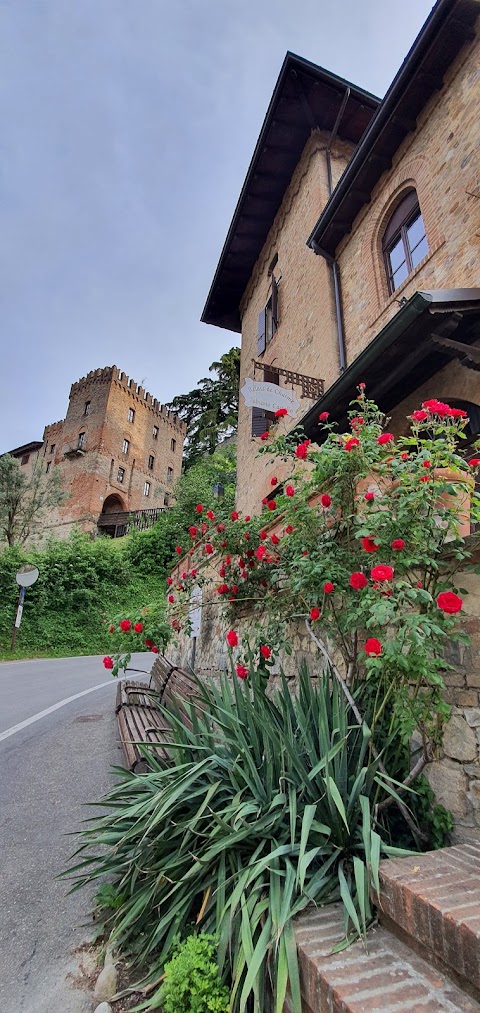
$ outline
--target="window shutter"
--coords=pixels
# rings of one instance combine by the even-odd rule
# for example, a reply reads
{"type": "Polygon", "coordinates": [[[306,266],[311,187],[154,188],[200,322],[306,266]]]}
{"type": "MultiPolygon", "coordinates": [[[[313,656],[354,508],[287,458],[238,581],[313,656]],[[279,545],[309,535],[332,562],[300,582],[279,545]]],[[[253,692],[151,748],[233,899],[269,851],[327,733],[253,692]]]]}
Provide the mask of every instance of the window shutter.
{"type": "Polygon", "coordinates": [[[265,412],[262,408],[254,407],[252,409],[252,436],[260,436],[268,427],[266,421],[265,412]]]}
{"type": "Polygon", "coordinates": [[[271,299],[272,321],[272,330],[274,334],[278,326],[278,288],[277,283],[273,274],[272,275],[272,292],[271,299]]]}
{"type": "Polygon", "coordinates": [[[264,382],[266,382],[274,384],[279,385],[279,374],[265,367],[263,371],[263,378],[264,382]]]}
{"type": "Polygon", "coordinates": [[[257,350],[257,354],[261,355],[265,351],[266,345],[266,320],[265,307],[259,315],[258,320],[258,329],[257,350]]]}

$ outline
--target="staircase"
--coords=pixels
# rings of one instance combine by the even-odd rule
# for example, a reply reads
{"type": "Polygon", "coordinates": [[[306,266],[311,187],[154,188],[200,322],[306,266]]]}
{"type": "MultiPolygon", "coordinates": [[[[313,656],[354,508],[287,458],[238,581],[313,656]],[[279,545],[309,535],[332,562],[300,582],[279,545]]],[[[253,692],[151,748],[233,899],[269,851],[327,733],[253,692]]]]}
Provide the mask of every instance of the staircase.
{"type": "MultiPolygon", "coordinates": [[[[343,936],[343,916],[341,904],[309,909],[296,921],[296,936],[299,953],[303,1007],[304,1013],[441,1013],[480,1013],[480,844],[459,846],[408,858],[384,861],[381,865],[381,889],[378,925],[369,932],[367,950],[360,941],[340,953],[332,954],[332,949],[343,936]]],[[[291,1003],[287,1000],[283,1013],[291,1013],[291,1003]]]]}

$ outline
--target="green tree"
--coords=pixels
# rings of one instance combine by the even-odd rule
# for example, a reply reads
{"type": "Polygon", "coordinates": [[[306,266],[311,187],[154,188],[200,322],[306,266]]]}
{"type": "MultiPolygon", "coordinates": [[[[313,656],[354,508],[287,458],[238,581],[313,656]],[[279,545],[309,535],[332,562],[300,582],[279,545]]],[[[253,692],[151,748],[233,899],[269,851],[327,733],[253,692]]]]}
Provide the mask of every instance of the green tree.
{"type": "Polygon", "coordinates": [[[0,458],[0,540],[7,542],[9,546],[17,544],[22,545],[41,528],[49,512],[69,497],[63,490],[59,471],[54,469],[52,476],[48,478],[42,468],[42,462],[38,460],[29,476],[23,471],[17,459],[7,453],[0,458]]]}
{"type": "Polygon", "coordinates": [[[177,396],[169,405],[187,424],[187,437],[184,458],[186,470],[201,457],[207,454],[212,454],[221,443],[237,429],[240,370],[240,348],[232,347],[228,352],[221,356],[220,360],[211,364],[209,371],[217,374],[216,378],[207,377],[199,380],[198,387],[186,394],[177,396]]]}

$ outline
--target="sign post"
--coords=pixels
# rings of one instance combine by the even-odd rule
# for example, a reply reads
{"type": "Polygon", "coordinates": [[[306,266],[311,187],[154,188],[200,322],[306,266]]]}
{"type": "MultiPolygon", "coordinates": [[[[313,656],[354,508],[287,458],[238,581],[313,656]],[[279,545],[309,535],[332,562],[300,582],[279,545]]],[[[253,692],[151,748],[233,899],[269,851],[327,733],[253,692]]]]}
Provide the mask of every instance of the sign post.
{"type": "Polygon", "coordinates": [[[16,573],[16,582],[20,588],[16,615],[11,638],[10,651],[13,652],[15,646],[16,632],[20,625],[22,617],[26,592],[26,588],[33,585],[38,578],[39,572],[37,568],[30,564],[26,564],[16,573]]]}

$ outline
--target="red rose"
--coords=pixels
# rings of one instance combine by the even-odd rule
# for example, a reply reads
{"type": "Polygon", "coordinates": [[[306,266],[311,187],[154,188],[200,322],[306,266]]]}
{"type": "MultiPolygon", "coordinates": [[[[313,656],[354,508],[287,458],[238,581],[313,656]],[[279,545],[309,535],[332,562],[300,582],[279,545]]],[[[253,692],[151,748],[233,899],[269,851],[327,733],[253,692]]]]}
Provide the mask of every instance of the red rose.
{"type": "Polygon", "coordinates": [[[329,412],[325,411],[319,414],[319,421],[326,421],[329,417],[329,412]]]}
{"type": "Polygon", "coordinates": [[[369,657],[378,656],[382,653],[383,648],[381,642],[376,638],[368,638],[364,646],[364,650],[369,657]]]}
{"type": "Polygon", "coordinates": [[[170,575],[168,578],[167,576],[167,583],[170,587],[173,583],[173,579],[170,575]]]}
{"type": "Polygon", "coordinates": [[[325,594],[329,594],[333,593],[334,589],[334,585],[332,582],[328,581],[323,585],[323,590],[325,594]]]}
{"type": "Polygon", "coordinates": [[[238,664],[236,667],[236,671],[237,677],[243,680],[247,678],[248,678],[249,673],[248,668],[242,665],[238,664]]]}
{"type": "Polygon", "coordinates": [[[366,384],[365,382],[361,382],[358,384],[358,388],[361,390],[363,390],[366,388],[366,384]]]}
{"type": "Polygon", "coordinates": [[[396,539],[391,542],[391,548],[396,551],[402,551],[405,547],[405,542],[400,538],[396,539]]]}
{"type": "Polygon", "coordinates": [[[427,410],[420,409],[413,412],[410,417],[413,421],[422,422],[429,418],[427,410]]]}
{"type": "Polygon", "coordinates": [[[268,659],[271,657],[271,649],[266,645],[262,645],[260,648],[260,653],[263,658],[268,659]]]}
{"type": "Polygon", "coordinates": [[[280,541],[279,537],[275,534],[273,534],[270,540],[272,545],[278,545],[280,541]]]}
{"type": "Polygon", "coordinates": [[[308,448],[311,441],[309,440],[305,440],[296,447],[295,452],[295,456],[300,459],[305,460],[308,455],[308,448]]]}
{"type": "Polygon", "coordinates": [[[365,494],[364,499],[369,502],[373,501],[375,499],[375,495],[373,491],[367,491],[365,494]]]}
{"type": "Polygon", "coordinates": [[[228,566],[231,564],[231,558],[228,554],[225,558],[224,563],[227,567],[228,566]]]}
{"type": "Polygon", "coordinates": [[[429,468],[431,467],[431,463],[429,460],[425,460],[422,462],[422,466],[425,468],[429,468]]]}
{"type": "Polygon", "coordinates": [[[462,599],[453,592],[451,591],[439,593],[437,600],[437,606],[443,611],[449,614],[453,614],[457,613],[462,609],[463,603],[462,599]]]}
{"type": "Polygon", "coordinates": [[[213,511],[212,510],[208,510],[206,514],[207,518],[211,519],[209,520],[213,520],[215,519],[215,515],[213,511]]]}
{"type": "Polygon", "coordinates": [[[135,633],[139,634],[140,633],[143,631],[143,623],[139,622],[136,622],[134,625],[134,629],[135,633]]]}
{"type": "Polygon", "coordinates": [[[184,571],[181,576],[183,581],[184,580],[188,579],[188,573],[185,571],[184,571]]]}
{"type": "Polygon", "coordinates": [[[109,633],[113,634],[115,627],[112,625],[110,625],[109,628],[109,633]]]}
{"type": "Polygon", "coordinates": [[[272,511],[276,509],[277,505],[275,500],[270,500],[267,502],[267,506],[270,511],[272,511]]]}
{"type": "Polygon", "coordinates": [[[264,541],[267,537],[267,532],[264,530],[262,530],[259,535],[260,540],[264,541]]]}
{"type": "Polygon", "coordinates": [[[310,619],[311,621],[315,621],[319,619],[321,614],[321,610],[317,607],[313,607],[310,612],[310,619]]]}
{"type": "Polygon", "coordinates": [[[368,536],[370,537],[365,537],[361,539],[363,549],[368,553],[372,553],[377,552],[380,546],[376,544],[374,540],[374,536],[368,536]]]}
{"type": "Polygon", "coordinates": [[[480,464],[480,458],[475,458],[470,459],[468,463],[470,467],[478,467],[480,464]]]}
{"type": "Polygon", "coordinates": [[[168,597],[168,602],[170,603],[174,603],[175,599],[174,595],[170,594],[168,597]]]}
{"type": "Polygon", "coordinates": [[[181,546],[177,545],[175,548],[175,552],[180,555],[184,554],[183,553],[183,550],[181,546]]]}
{"type": "Polygon", "coordinates": [[[371,576],[372,580],[376,581],[380,581],[391,580],[394,575],[394,571],[392,567],[388,565],[383,564],[379,564],[371,569],[371,576]]]}
{"type": "Polygon", "coordinates": [[[287,485],[285,491],[287,497],[293,497],[295,494],[295,490],[293,486],[291,485],[287,485]]]}
{"type": "Polygon", "coordinates": [[[231,630],[227,633],[226,638],[228,645],[232,648],[238,646],[238,636],[236,631],[231,630]]]}
{"type": "Polygon", "coordinates": [[[197,572],[197,570],[196,569],[192,569],[190,575],[193,579],[196,576],[197,572]]]}
{"type": "Polygon", "coordinates": [[[423,407],[427,409],[431,413],[439,415],[439,417],[444,417],[450,414],[451,411],[450,406],[443,402],[441,402],[437,399],[430,399],[430,400],[423,402],[423,407]]]}
{"type": "Polygon", "coordinates": [[[352,588],[357,590],[366,587],[368,583],[367,579],[363,573],[359,572],[355,572],[350,575],[349,583],[352,588]]]}
{"type": "Polygon", "coordinates": [[[409,454],[408,452],[404,452],[400,454],[402,460],[405,461],[409,458],[409,454]]]}
{"type": "MultiPolygon", "coordinates": [[[[172,628],[179,632],[180,629],[180,625],[177,619],[172,624],[172,628]]],[[[154,645],[151,649],[152,652],[157,654],[159,653],[159,649],[158,647],[154,645]]]]}
{"type": "Polygon", "coordinates": [[[114,661],[113,660],[110,656],[107,656],[103,658],[103,664],[106,669],[113,669],[114,665],[114,661]]]}
{"type": "Polygon", "coordinates": [[[213,549],[212,545],[209,543],[208,542],[205,546],[205,553],[208,554],[212,554],[214,550],[213,549]]]}
{"type": "Polygon", "coordinates": [[[263,441],[266,441],[269,437],[269,431],[266,431],[260,435],[260,439],[263,441]]]}
{"type": "Polygon", "coordinates": [[[250,515],[246,515],[244,519],[246,521],[244,522],[249,522],[251,519],[250,515]]]}
{"type": "Polygon", "coordinates": [[[430,475],[426,474],[420,477],[419,481],[424,483],[429,481],[430,479],[430,475]]]}
{"type": "Polygon", "coordinates": [[[347,452],[352,450],[360,445],[360,441],[358,438],[354,437],[347,440],[348,441],[344,444],[344,448],[347,452]]]}
{"type": "Polygon", "coordinates": [[[255,554],[258,559],[262,560],[266,553],[266,548],[263,544],[257,548],[257,549],[255,554]]]}
{"type": "Polygon", "coordinates": [[[356,429],[364,425],[365,421],[363,417],[356,417],[352,419],[350,424],[352,429],[356,429]]]}
{"type": "Polygon", "coordinates": [[[239,516],[238,512],[234,511],[232,511],[230,516],[232,521],[237,521],[239,517],[239,516]]]}
{"type": "Polygon", "coordinates": [[[154,641],[153,641],[150,639],[145,639],[144,642],[145,646],[149,647],[147,648],[152,648],[154,645],[154,641]]]}
{"type": "Polygon", "coordinates": [[[200,502],[196,507],[196,512],[200,514],[203,512],[203,506],[200,502]]]}
{"type": "Polygon", "coordinates": [[[288,525],[285,530],[286,534],[290,534],[294,531],[294,527],[292,525],[288,525]]]}
{"type": "Polygon", "coordinates": [[[130,631],[132,625],[130,620],[126,619],[124,619],[119,623],[120,628],[123,632],[127,632],[130,631]]]}
{"type": "Polygon", "coordinates": [[[449,413],[450,417],[459,418],[467,417],[467,413],[465,410],[457,408],[451,407],[449,413]]]}
{"type": "Polygon", "coordinates": [[[380,445],[384,445],[394,441],[395,438],[393,434],[389,433],[382,433],[377,439],[377,443],[380,445]]]}
{"type": "Polygon", "coordinates": [[[328,508],[331,504],[331,498],[329,494],[326,493],[321,495],[320,500],[321,505],[325,508],[328,508]]]}
{"type": "Polygon", "coordinates": [[[217,525],[217,531],[220,533],[224,531],[225,529],[225,525],[222,523],[221,523],[217,525]]]}
{"type": "Polygon", "coordinates": [[[268,501],[268,498],[266,497],[265,496],[262,500],[262,505],[267,505],[268,501]]]}
{"type": "Polygon", "coordinates": [[[278,482],[278,480],[276,476],[272,476],[270,483],[272,487],[276,486],[278,482]]]}
{"type": "Polygon", "coordinates": [[[228,586],[225,582],[217,587],[217,593],[221,595],[229,592],[229,588],[228,586]]]}
{"type": "Polygon", "coordinates": [[[208,525],[206,522],[202,522],[201,529],[202,533],[206,533],[208,530],[208,525]]]}
{"type": "Polygon", "coordinates": [[[191,536],[193,538],[196,536],[197,532],[197,528],[194,526],[190,526],[189,529],[188,529],[191,536]]]}
{"type": "Polygon", "coordinates": [[[250,533],[246,532],[245,534],[244,532],[244,539],[248,541],[250,540],[250,533]]]}
{"type": "Polygon", "coordinates": [[[276,418],[280,418],[285,416],[288,415],[288,410],[285,408],[280,408],[275,411],[275,416],[276,418]]]}

